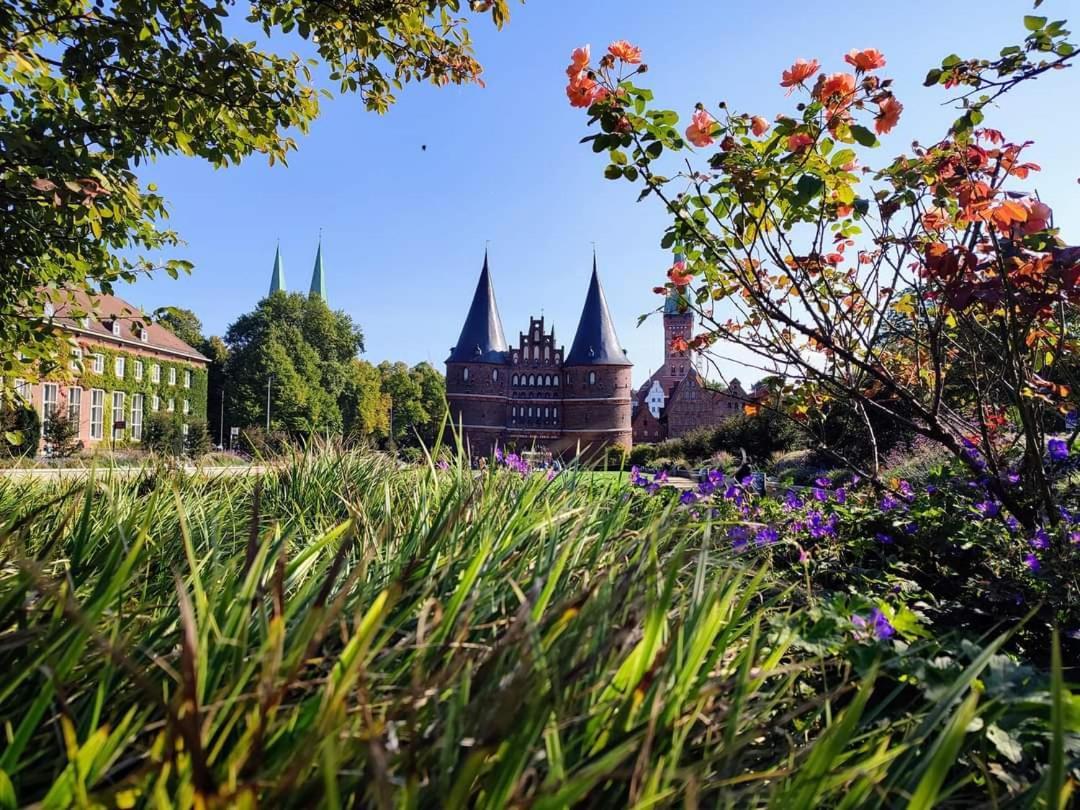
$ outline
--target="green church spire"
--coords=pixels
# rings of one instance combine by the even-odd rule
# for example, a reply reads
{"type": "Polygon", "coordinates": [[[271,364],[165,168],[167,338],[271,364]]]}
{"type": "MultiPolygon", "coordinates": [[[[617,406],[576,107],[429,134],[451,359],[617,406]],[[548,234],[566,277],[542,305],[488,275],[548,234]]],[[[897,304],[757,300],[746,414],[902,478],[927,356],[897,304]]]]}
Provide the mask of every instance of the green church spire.
{"type": "Polygon", "coordinates": [[[286,289],[283,265],[280,253],[280,244],[276,249],[272,277],[269,292],[271,294],[278,291],[285,291],[286,289]]]}
{"type": "Polygon", "coordinates": [[[321,249],[321,233],[320,235],[311,282],[309,294],[310,297],[319,296],[325,301],[327,300],[324,270],[321,249]]]}

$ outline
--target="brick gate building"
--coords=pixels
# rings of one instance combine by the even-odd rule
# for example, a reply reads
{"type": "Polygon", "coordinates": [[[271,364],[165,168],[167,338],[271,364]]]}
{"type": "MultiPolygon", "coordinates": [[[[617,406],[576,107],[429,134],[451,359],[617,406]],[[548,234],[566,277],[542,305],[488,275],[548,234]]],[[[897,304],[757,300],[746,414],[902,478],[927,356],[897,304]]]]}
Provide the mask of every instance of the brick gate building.
{"type": "Polygon", "coordinates": [[[496,446],[546,450],[558,457],[571,458],[580,453],[588,456],[614,444],[629,448],[632,441],[631,419],[632,365],[619,342],[598,275],[594,256],[593,270],[579,324],[569,352],[564,351],[543,318],[530,317],[527,331],[520,332],[514,347],[507,343],[496,302],[486,254],[482,271],[463,329],[447,360],[446,386],[451,419],[461,429],[472,456],[489,455],[496,446]]]}

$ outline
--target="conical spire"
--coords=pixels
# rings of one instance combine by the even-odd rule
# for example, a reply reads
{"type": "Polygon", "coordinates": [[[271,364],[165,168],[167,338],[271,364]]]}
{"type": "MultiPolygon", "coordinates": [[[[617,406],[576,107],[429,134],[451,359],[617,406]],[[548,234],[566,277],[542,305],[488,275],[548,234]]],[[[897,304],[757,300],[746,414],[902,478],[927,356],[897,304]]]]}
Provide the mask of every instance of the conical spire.
{"type": "Polygon", "coordinates": [[[575,337],[570,350],[564,361],[564,366],[597,365],[632,365],[619,342],[599,278],[594,253],[592,277],[575,337]]]}
{"type": "MultiPolygon", "coordinates": [[[[675,286],[667,296],[665,300],[664,311],[664,315],[677,315],[684,314],[688,311],[682,300],[687,296],[687,288],[684,284],[683,286],[675,286]]],[[[682,253],[676,253],[674,257],[674,265],[677,266],[686,261],[682,253]]]]}
{"type": "Polygon", "coordinates": [[[280,244],[276,249],[271,282],[269,292],[271,294],[278,291],[286,291],[283,264],[280,253],[280,244]]]}
{"type": "Polygon", "coordinates": [[[508,347],[497,307],[489,270],[487,252],[485,251],[484,264],[466,320],[456,345],[452,350],[447,362],[473,362],[500,363],[505,362],[508,347]]]}
{"type": "Polygon", "coordinates": [[[327,301],[324,270],[321,249],[321,233],[319,240],[311,282],[309,294],[310,297],[318,296],[327,301]]]}

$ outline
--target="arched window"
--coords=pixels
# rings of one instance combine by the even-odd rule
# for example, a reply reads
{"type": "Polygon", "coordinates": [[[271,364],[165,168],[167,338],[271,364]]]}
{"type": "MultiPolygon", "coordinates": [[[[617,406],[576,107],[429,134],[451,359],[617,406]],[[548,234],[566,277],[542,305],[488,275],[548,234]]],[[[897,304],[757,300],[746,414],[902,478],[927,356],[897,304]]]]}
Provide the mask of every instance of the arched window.
{"type": "Polygon", "coordinates": [[[531,419],[533,415],[533,408],[529,406],[528,411],[528,417],[531,419]]]}
{"type": "Polygon", "coordinates": [[[529,378],[529,386],[535,386],[536,384],[536,379],[534,375],[530,375],[529,378]]]}
{"type": "Polygon", "coordinates": [[[518,386],[519,382],[518,374],[517,376],[516,374],[512,376],[512,385],[514,386],[518,386]]]}
{"type": "Polygon", "coordinates": [[[558,418],[558,407],[554,407],[553,410],[553,417],[556,421],[558,418]]]}
{"type": "Polygon", "coordinates": [[[596,382],[596,375],[595,371],[590,371],[588,375],[588,381],[589,385],[594,385],[596,382]]]}
{"type": "Polygon", "coordinates": [[[463,369],[462,374],[462,378],[463,382],[468,382],[469,378],[469,370],[467,367],[463,369]]]}
{"type": "Polygon", "coordinates": [[[498,369],[493,369],[492,374],[492,381],[494,382],[498,382],[499,374],[499,373],[498,369]]]}
{"type": "Polygon", "coordinates": [[[544,411],[544,417],[545,419],[549,418],[549,408],[545,406],[544,411]]]}
{"type": "Polygon", "coordinates": [[[550,356],[550,349],[548,346],[544,346],[543,351],[543,358],[545,362],[549,360],[550,356]]]}

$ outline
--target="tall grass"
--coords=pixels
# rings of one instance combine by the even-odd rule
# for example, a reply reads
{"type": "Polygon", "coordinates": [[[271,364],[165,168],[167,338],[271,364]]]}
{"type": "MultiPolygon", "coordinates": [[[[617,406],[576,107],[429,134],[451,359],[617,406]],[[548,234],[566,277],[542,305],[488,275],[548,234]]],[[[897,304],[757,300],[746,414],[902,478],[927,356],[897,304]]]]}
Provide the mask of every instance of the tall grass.
{"type": "Polygon", "coordinates": [[[1029,780],[1005,793],[979,767],[983,737],[969,732],[1001,715],[1000,701],[983,700],[981,679],[1005,637],[990,641],[934,701],[890,673],[892,652],[855,641],[842,651],[813,651],[793,628],[806,608],[800,585],[756,560],[731,554],[717,527],[693,520],[667,500],[635,497],[613,479],[570,473],[554,479],[426,466],[404,469],[378,455],[321,449],[261,477],[206,480],[150,470],[142,480],[119,480],[102,471],[81,484],[0,483],[0,723],[0,806],[315,807],[722,807],[1065,806],[1068,793],[1066,740],[1076,707],[1057,666],[1048,699],[1032,703],[1026,719],[1046,732],[1029,780]]]}

